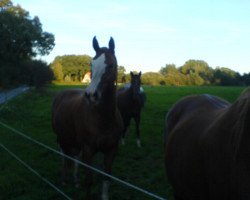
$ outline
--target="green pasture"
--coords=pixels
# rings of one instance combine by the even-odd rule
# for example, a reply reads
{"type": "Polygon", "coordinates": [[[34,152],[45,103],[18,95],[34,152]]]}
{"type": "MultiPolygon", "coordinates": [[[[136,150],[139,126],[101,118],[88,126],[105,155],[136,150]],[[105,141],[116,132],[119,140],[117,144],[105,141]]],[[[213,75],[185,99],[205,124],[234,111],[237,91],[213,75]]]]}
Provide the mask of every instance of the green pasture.
{"type": "MultiPolygon", "coordinates": [[[[244,88],[242,87],[166,87],[160,86],[156,87],[144,86],[147,97],[146,105],[142,113],[141,129],[142,137],[142,148],[137,148],[133,122],[125,141],[125,146],[121,145],[117,156],[113,166],[113,175],[119,178],[170,200],[172,199],[172,192],[167,180],[163,160],[164,156],[163,141],[163,127],[165,115],[173,104],[182,97],[188,95],[206,93],[219,96],[231,102],[235,100],[244,88]]],[[[51,127],[51,103],[53,98],[58,91],[68,88],[83,87],[77,86],[52,85],[43,91],[30,91],[0,106],[0,120],[12,127],[45,144],[58,150],[56,139],[51,127]]],[[[58,200],[64,199],[61,195],[28,170],[12,157],[4,150],[0,148],[0,200],[25,200],[29,199],[36,200],[58,200]]],[[[60,183],[60,178],[62,161],[60,156],[25,139],[0,125],[0,142],[4,145],[44,177],[50,181],[72,198],[76,200],[83,199],[84,193],[84,188],[75,188],[72,183],[63,187],[60,183]]],[[[142,193],[126,187],[116,182],[112,181],[110,188],[110,199],[117,200],[146,200],[153,199],[142,193]]],[[[100,189],[102,177],[95,173],[93,191],[94,195],[94,199],[99,199],[100,189]]],[[[93,164],[96,168],[101,168],[102,155],[97,155],[93,164]]],[[[81,169],[82,182],[84,177],[83,169],[81,169]]]]}

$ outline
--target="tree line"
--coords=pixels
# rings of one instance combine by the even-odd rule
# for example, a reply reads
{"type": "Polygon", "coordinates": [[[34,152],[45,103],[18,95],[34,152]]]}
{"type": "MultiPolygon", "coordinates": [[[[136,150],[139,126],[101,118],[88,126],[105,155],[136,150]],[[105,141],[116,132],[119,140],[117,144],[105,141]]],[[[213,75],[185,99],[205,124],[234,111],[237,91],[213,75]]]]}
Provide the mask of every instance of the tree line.
{"type": "MultiPolygon", "coordinates": [[[[208,65],[205,61],[199,60],[187,60],[183,66],[177,68],[175,64],[166,64],[166,66],[161,68],[158,72],[147,72],[142,74],[142,83],[146,85],[170,85],[177,86],[194,85],[198,86],[207,85],[237,86],[244,85],[250,85],[250,73],[241,75],[237,72],[225,67],[217,67],[214,69],[208,65]]],[[[62,56],[59,56],[55,58],[51,65],[51,67],[55,75],[56,81],[72,82],[77,81],[81,81],[84,76],[84,74],[90,71],[90,67],[91,57],[87,55],[66,55],[62,56]]],[[[130,81],[130,73],[126,71],[125,66],[118,66],[118,83],[125,83],[130,81]]]]}
{"type": "Polygon", "coordinates": [[[195,85],[199,86],[206,85],[214,85],[229,86],[233,86],[250,85],[250,73],[241,75],[237,72],[228,68],[224,67],[217,67],[214,69],[208,65],[209,64],[202,60],[187,60],[183,66],[177,68],[174,64],[168,64],[160,69],[159,74],[159,80],[160,80],[159,84],[174,85],[195,85]]]}
{"type": "Polygon", "coordinates": [[[21,84],[26,84],[33,85],[37,87],[40,87],[47,82],[53,79],[53,72],[46,62],[34,59],[38,55],[48,55],[54,47],[54,35],[50,33],[43,31],[41,22],[36,15],[33,19],[29,14],[29,12],[25,10],[19,5],[15,6],[10,0],[1,0],[0,3],[0,70],[0,87],[6,87],[21,84]]]}

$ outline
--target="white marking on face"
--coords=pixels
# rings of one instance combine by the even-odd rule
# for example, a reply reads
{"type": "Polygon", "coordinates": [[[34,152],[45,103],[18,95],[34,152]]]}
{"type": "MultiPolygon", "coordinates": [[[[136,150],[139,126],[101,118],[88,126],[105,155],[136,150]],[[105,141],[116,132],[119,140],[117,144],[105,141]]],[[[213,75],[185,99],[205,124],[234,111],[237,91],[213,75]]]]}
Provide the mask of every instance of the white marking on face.
{"type": "Polygon", "coordinates": [[[96,59],[94,60],[92,60],[92,77],[90,85],[86,88],[86,91],[92,94],[96,91],[99,84],[103,75],[105,72],[107,66],[105,62],[105,55],[104,53],[96,59]]]}

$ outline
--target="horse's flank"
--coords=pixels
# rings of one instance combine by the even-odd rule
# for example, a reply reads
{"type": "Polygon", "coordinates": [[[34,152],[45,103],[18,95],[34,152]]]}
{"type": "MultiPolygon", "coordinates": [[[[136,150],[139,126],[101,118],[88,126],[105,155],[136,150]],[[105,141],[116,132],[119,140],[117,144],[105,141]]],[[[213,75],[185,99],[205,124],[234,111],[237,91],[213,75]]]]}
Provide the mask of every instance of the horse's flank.
{"type": "Polygon", "coordinates": [[[165,163],[168,177],[174,188],[176,199],[210,199],[250,199],[250,129],[249,125],[250,115],[250,98],[249,93],[244,93],[235,103],[231,104],[217,97],[205,95],[200,95],[187,97],[176,103],[170,111],[166,119],[166,152],[165,163]]]}

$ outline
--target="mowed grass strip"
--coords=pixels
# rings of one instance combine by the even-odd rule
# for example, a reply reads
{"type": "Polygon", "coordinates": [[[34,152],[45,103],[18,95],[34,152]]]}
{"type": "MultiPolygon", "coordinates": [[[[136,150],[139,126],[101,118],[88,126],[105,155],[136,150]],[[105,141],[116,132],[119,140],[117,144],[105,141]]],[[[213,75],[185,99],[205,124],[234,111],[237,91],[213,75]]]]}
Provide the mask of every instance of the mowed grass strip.
{"type": "MultiPolygon", "coordinates": [[[[184,96],[204,93],[216,95],[232,102],[237,98],[244,88],[242,87],[185,87],[145,86],[144,88],[147,95],[147,101],[144,109],[142,113],[141,128],[142,148],[137,148],[136,141],[134,123],[131,123],[130,131],[125,140],[125,145],[120,145],[118,154],[113,165],[113,175],[121,179],[129,182],[165,198],[172,199],[172,190],[168,183],[164,167],[163,130],[165,115],[173,104],[184,96]]],[[[56,93],[62,90],[72,88],[83,88],[83,86],[78,86],[52,85],[44,91],[37,92],[32,90],[0,106],[0,121],[9,125],[35,139],[53,148],[58,149],[55,135],[52,130],[51,125],[51,104],[56,93]]],[[[0,126],[0,142],[2,143],[24,161],[41,174],[74,199],[83,199],[84,193],[83,181],[84,177],[83,169],[81,167],[81,172],[82,188],[75,188],[72,183],[64,187],[60,183],[60,179],[62,162],[61,157],[27,140],[0,126]]],[[[64,199],[61,195],[25,168],[2,149],[0,149],[0,199],[6,200],[15,199],[32,199],[37,200],[46,199],[64,199]]],[[[110,195],[111,199],[129,200],[153,199],[146,195],[115,182],[111,182],[110,195]]],[[[94,199],[99,199],[102,176],[95,174],[93,191],[94,195],[94,199]]],[[[98,168],[102,168],[102,155],[97,155],[92,164],[98,168]]]]}

